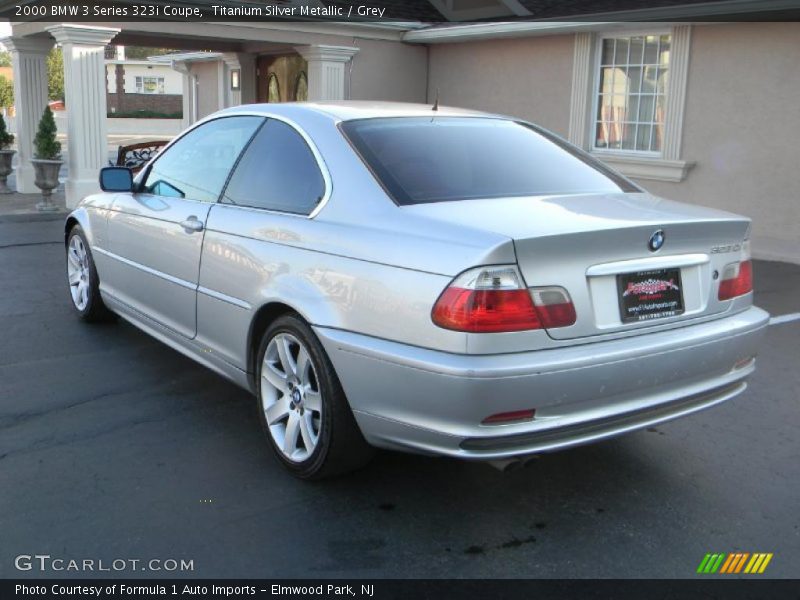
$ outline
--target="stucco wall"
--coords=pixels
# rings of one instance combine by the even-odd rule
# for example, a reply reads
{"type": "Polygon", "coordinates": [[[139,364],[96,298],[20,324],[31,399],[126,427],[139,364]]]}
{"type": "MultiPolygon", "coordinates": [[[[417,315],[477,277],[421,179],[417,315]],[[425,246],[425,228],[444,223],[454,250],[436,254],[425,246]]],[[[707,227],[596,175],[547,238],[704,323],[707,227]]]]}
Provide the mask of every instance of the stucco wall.
{"type": "Polygon", "coordinates": [[[199,92],[197,97],[198,119],[200,119],[219,110],[218,62],[198,62],[192,64],[192,74],[196,75],[198,79],[198,84],[197,88],[199,92]]]}
{"type": "Polygon", "coordinates": [[[350,77],[350,98],[357,100],[385,100],[411,102],[425,102],[426,94],[427,51],[425,47],[413,45],[405,45],[398,42],[358,39],[354,42],[360,49],[353,59],[350,77]]]}
{"type": "Polygon", "coordinates": [[[548,37],[527,38],[451,44],[434,44],[430,48],[429,98],[434,99],[438,87],[441,104],[477,109],[511,115],[530,120],[559,134],[567,136],[569,121],[569,105],[573,60],[573,35],[561,35],[548,37]]]}
{"type": "Polygon", "coordinates": [[[742,24],[694,26],[692,35],[682,153],[684,159],[697,162],[684,181],[679,183],[641,182],[649,191],[676,199],[708,205],[748,215],[754,220],[752,242],[753,251],[757,256],[800,262],[800,163],[797,150],[800,129],[800,23],[746,23],[742,24]]]}
{"type": "MultiPolygon", "coordinates": [[[[682,183],[671,183],[648,180],[638,181],[649,191],[673,199],[716,207],[747,215],[753,219],[752,248],[757,257],[800,262],[800,163],[796,147],[800,134],[800,110],[794,108],[800,95],[800,23],[744,23],[703,25],[693,27],[683,133],[682,158],[697,163],[682,183]]],[[[567,36],[431,45],[429,88],[430,98],[439,86],[442,103],[509,114],[529,119],[564,136],[568,132],[574,37],[567,36]]]]}

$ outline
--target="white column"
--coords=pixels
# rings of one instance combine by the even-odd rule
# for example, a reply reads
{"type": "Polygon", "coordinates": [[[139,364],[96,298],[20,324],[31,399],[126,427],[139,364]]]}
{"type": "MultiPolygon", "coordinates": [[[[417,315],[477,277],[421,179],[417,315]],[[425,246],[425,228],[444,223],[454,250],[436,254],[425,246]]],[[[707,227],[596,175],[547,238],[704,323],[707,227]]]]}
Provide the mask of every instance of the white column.
{"type": "Polygon", "coordinates": [[[171,61],[171,68],[182,74],[182,128],[184,129],[191,125],[196,121],[195,101],[195,79],[191,69],[191,63],[184,61],[171,61]]]}
{"type": "Polygon", "coordinates": [[[667,95],[669,105],[665,117],[663,151],[663,158],[669,160],[679,160],[681,156],[681,145],[688,75],[691,35],[691,25],[676,25],[672,30],[672,36],[669,60],[669,75],[667,95]]]}
{"type": "MultiPolygon", "coordinates": [[[[236,106],[241,105],[241,90],[231,90],[231,72],[235,70],[242,70],[236,53],[226,53],[222,55],[222,61],[226,67],[223,71],[222,77],[224,90],[226,94],[226,103],[225,107],[236,106]]],[[[241,85],[241,72],[240,73],[240,87],[241,85]]]]}
{"type": "Polygon", "coordinates": [[[68,118],[67,143],[68,178],[65,187],[67,207],[73,207],[84,197],[99,190],[98,179],[99,170],[108,163],[107,132],[106,71],[104,59],[104,48],[120,30],[111,28],[69,24],[61,24],[45,28],[62,47],[64,58],[65,99],[68,118]]]}
{"type": "Polygon", "coordinates": [[[346,79],[346,65],[359,50],[357,47],[345,46],[313,45],[309,46],[295,47],[296,51],[308,62],[308,96],[310,101],[332,101],[346,99],[347,92],[346,79]]]}
{"type": "Polygon", "coordinates": [[[585,150],[590,150],[592,143],[592,130],[593,124],[590,124],[591,114],[591,106],[594,96],[594,77],[593,70],[596,41],[595,34],[588,32],[574,34],[574,52],[570,107],[570,115],[568,135],[568,140],[575,145],[585,150]]]}
{"type": "Polygon", "coordinates": [[[222,59],[218,59],[217,64],[217,83],[218,91],[217,95],[218,101],[218,110],[221,110],[230,106],[230,88],[227,76],[227,68],[225,63],[222,59]]]}
{"type": "Polygon", "coordinates": [[[48,82],[46,64],[46,56],[53,45],[52,39],[26,38],[6,38],[1,41],[11,51],[14,76],[13,84],[15,101],[17,130],[16,135],[18,151],[18,165],[16,175],[17,191],[21,193],[40,193],[34,183],[34,171],[30,160],[33,156],[33,142],[40,119],[48,101],[48,82]]]}

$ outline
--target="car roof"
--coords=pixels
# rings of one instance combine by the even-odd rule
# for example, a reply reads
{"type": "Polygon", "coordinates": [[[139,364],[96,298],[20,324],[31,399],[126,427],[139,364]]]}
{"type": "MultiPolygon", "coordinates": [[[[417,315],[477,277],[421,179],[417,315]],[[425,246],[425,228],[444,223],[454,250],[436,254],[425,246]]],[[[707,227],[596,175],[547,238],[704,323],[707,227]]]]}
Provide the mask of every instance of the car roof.
{"type": "Polygon", "coordinates": [[[258,113],[266,115],[270,114],[289,117],[297,117],[303,114],[314,113],[328,117],[336,122],[369,118],[437,116],[469,116],[498,117],[498,115],[471,110],[445,106],[441,106],[434,112],[432,104],[423,104],[392,102],[366,101],[340,101],[338,102],[312,102],[268,103],[243,105],[230,108],[216,114],[239,112],[258,113]]]}

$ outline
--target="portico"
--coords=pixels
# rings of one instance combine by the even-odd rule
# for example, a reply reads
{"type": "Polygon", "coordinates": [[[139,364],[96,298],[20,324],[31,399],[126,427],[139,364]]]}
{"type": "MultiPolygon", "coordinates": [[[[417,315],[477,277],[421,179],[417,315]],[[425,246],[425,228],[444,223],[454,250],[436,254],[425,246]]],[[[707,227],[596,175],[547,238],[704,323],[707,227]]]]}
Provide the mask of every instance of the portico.
{"type": "Polygon", "coordinates": [[[56,42],[63,49],[65,101],[67,112],[67,142],[64,155],[67,177],[65,189],[67,207],[73,207],[85,196],[98,190],[98,170],[107,164],[105,46],[113,44],[184,48],[184,53],[160,57],[159,62],[167,62],[183,75],[183,118],[185,127],[215,111],[229,106],[267,100],[259,96],[257,60],[261,57],[293,56],[304,61],[303,85],[307,87],[307,99],[326,101],[352,98],[426,100],[424,49],[400,43],[402,29],[390,26],[360,25],[265,23],[121,23],[20,23],[12,25],[12,35],[2,41],[12,53],[16,104],[18,153],[17,188],[20,193],[37,193],[31,161],[36,128],[48,101],[46,55],[56,42]],[[387,59],[401,62],[410,85],[398,93],[369,77],[367,71],[387,59]],[[354,57],[366,55],[368,64],[354,76],[354,57]]]}

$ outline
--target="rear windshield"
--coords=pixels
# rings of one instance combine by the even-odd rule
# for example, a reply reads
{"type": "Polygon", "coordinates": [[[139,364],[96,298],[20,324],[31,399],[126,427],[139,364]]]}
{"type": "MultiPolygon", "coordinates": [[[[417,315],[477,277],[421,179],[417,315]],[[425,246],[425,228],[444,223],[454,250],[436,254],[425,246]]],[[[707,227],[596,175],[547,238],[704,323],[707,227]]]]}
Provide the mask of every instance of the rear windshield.
{"type": "Polygon", "coordinates": [[[493,118],[471,117],[401,117],[355,120],[342,123],[342,130],[383,186],[399,205],[403,205],[474,199],[562,194],[636,192],[640,190],[593,158],[579,152],[551,134],[514,121],[493,118]]]}

